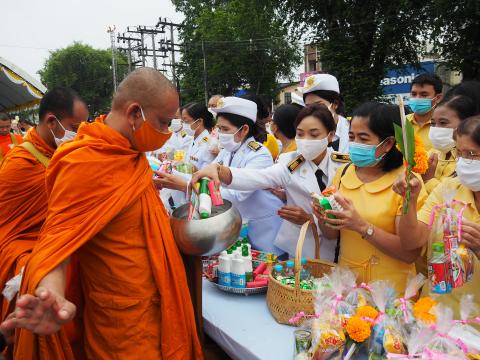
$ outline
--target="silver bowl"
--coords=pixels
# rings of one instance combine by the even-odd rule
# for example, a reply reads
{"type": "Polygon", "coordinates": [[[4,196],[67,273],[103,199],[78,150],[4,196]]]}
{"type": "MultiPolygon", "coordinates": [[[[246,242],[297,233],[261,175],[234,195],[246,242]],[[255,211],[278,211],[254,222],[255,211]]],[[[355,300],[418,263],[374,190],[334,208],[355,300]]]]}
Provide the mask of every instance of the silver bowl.
{"type": "Polygon", "coordinates": [[[188,255],[203,256],[209,256],[219,253],[232,245],[238,238],[242,224],[242,219],[238,210],[232,206],[230,201],[224,199],[224,205],[214,207],[211,218],[187,221],[187,217],[189,204],[185,204],[176,209],[171,215],[170,222],[175,240],[181,252],[188,255]]]}

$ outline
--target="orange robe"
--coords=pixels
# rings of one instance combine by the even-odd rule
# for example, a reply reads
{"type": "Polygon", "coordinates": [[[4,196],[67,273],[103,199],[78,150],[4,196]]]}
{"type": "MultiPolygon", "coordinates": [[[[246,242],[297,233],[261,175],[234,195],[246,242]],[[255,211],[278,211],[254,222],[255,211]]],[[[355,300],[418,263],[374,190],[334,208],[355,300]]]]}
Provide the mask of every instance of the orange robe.
{"type": "MultiPolygon", "coordinates": [[[[21,293],[33,293],[43,277],[74,254],[82,285],[84,306],[77,309],[76,320],[83,315],[82,331],[86,356],[93,359],[204,359],[197,335],[193,310],[183,263],[171,231],[168,217],[152,181],[152,172],[144,155],[132,149],[127,139],[104,123],[103,117],[92,124],[81,125],[75,142],[67,143],[58,149],[47,170],[47,191],[49,195],[49,210],[40,238],[27,264],[21,293]]],[[[73,359],[74,355],[63,330],[50,336],[37,336],[26,330],[19,330],[16,337],[15,359],[73,359]]]]}
{"type": "MultiPolygon", "coordinates": [[[[0,207],[1,211],[0,224],[0,321],[5,318],[7,314],[8,302],[3,298],[1,293],[7,281],[18,273],[25,264],[27,258],[32,250],[46,216],[47,210],[47,198],[45,182],[45,173],[46,169],[31,153],[20,145],[10,151],[0,166],[0,207]]],[[[33,144],[46,157],[51,158],[54,151],[38,134],[35,129],[28,133],[25,140],[33,144]]]]}
{"type": "Polygon", "coordinates": [[[7,154],[15,144],[12,141],[12,137],[13,135],[16,139],[17,143],[19,144],[23,143],[23,139],[21,135],[15,134],[9,134],[5,135],[0,135],[0,163],[7,154]]]}

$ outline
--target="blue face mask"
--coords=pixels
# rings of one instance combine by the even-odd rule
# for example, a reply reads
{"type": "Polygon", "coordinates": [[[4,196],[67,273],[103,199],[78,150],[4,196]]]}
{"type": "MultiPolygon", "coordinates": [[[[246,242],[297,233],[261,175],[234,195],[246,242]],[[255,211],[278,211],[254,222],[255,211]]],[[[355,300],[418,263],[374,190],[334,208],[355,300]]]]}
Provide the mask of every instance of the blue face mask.
{"type": "Polygon", "coordinates": [[[422,98],[410,98],[408,102],[408,104],[414,113],[420,114],[421,115],[429,112],[432,108],[432,100],[434,99],[422,98]]]}
{"type": "Polygon", "coordinates": [[[359,167],[368,167],[377,165],[381,161],[385,155],[384,154],[377,158],[375,154],[378,146],[382,145],[386,139],[377,145],[361,144],[362,143],[350,142],[349,145],[349,153],[350,159],[353,163],[355,165],[359,167]]]}

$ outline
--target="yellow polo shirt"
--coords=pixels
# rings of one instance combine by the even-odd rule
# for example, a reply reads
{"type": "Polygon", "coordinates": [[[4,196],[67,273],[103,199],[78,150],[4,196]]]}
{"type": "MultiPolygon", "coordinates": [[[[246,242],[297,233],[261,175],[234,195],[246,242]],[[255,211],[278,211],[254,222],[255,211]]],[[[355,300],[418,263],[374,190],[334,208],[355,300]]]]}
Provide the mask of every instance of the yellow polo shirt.
{"type": "MultiPolygon", "coordinates": [[[[480,223],[480,215],[478,210],[475,205],[475,201],[472,191],[461,184],[457,178],[446,178],[440,185],[435,188],[417,214],[418,220],[428,225],[432,208],[436,205],[441,204],[445,202],[445,196],[448,192],[455,191],[454,199],[460,201],[467,203],[467,207],[463,214],[464,218],[476,223],[480,223]]],[[[464,294],[473,294],[476,302],[480,302],[480,263],[475,256],[475,267],[473,279],[462,287],[453,289],[451,293],[442,295],[431,294],[439,301],[451,307],[454,311],[454,319],[460,319],[459,308],[461,296],[464,294]]],[[[430,290],[428,281],[422,291],[422,295],[430,294],[430,290]]],[[[453,207],[458,211],[461,207],[459,204],[453,207]]]]}
{"type": "Polygon", "coordinates": [[[416,122],[415,118],[414,113],[411,113],[406,116],[407,120],[408,120],[412,123],[415,133],[416,134],[420,137],[423,143],[426,150],[428,151],[433,148],[429,138],[430,122],[430,120],[426,122],[423,126],[421,126],[416,122]]]}
{"type": "MultiPolygon", "coordinates": [[[[399,175],[405,171],[403,166],[385,174],[380,178],[372,182],[364,183],[357,177],[354,165],[350,165],[344,175],[338,187],[343,167],[338,170],[333,182],[337,187],[342,195],[351,200],[360,216],[367,222],[392,234],[396,234],[396,218],[402,214],[403,198],[392,190],[392,185],[399,175]]],[[[368,282],[372,280],[389,280],[400,294],[404,293],[409,273],[415,273],[415,265],[406,263],[387,255],[367,240],[362,238],[361,234],[350,230],[342,229],[340,233],[340,251],[339,264],[351,268],[357,275],[358,282],[368,282]]],[[[422,205],[427,195],[423,188],[419,200],[422,205]]]]}
{"type": "Polygon", "coordinates": [[[430,194],[440,183],[444,178],[450,177],[455,174],[456,168],[456,150],[446,153],[440,151],[432,148],[428,153],[428,158],[433,154],[437,154],[438,158],[437,168],[436,169],[434,178],[428,180],[425,184],[427,192],[430,194]],[[447,160],[447,154],[450,154],[449,158],[447,160]]]}
{"type": "Polygon", "coordinates": [[[271,134],[267,134],[267,139],[263,144],[270,152],[272,156],[273,159],[276,159],[278,157],[279,153],[279,148],[278,143],[275,137],[271,134]]]}

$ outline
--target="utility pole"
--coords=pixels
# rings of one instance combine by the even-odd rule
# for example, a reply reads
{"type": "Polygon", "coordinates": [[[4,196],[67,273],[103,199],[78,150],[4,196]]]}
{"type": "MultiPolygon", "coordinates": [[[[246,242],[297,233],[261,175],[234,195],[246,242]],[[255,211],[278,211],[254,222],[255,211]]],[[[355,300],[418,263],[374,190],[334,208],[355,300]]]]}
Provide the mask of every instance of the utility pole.
{"type": "Polygon", "coordinates": [[[112,62],[113,82],[113,86],[115,92],[117,89],[117,83],[116,64],[116,60],[115,39],[115,25],[112,25],[108,26],[107,31],[110,35],[111,44],[112,62]]]}
{"type": "Polygon", "coordinates": [[[175,52],[174,29],[174,25],[172,22],[170,25],[170,30],[171,48],[172,68],[172,75],[174,83],[175,84],[178,86],[177,81],[177,79],[175,67],[175,52]]]}
{"type": "Polygon", "coordinates": [[[208,105],[208,98],[207,79],[207,70],[206,55],[205,50],[204,41],[202,38],[202,45],[203,63],[203,72],[204,88],[205,104],[208,105]]]}

